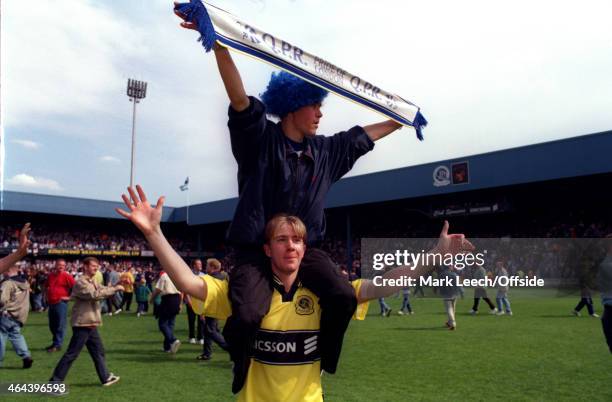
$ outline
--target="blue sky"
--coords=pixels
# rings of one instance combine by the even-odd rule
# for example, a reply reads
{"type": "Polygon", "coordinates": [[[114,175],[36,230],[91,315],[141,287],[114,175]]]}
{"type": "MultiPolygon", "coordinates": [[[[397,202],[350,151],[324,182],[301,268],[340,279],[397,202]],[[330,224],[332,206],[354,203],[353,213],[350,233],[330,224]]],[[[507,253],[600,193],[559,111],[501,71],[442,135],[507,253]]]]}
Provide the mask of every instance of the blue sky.
{"type": "MultiPolygon", "coordinates": [[[[178,187],[190,176],[189,203],[219,200],[237,195],[236,167],[231,155],[226,124],[227,101],[212,54],[204,54],[195,32],[180,29],[170,1],[147,0],[115,1],[58,0],[27,2],[13,0],[2,2],[2,180],[3,189],[117,201],[129,182],[131,131],[131,105],[124,92],[128,77],[149,82],[147,98],[137,108],[136,180],[154,196],[166,194],[168,206],[182,206],[188,201],[178,187]]],[[[409,127],[377,143],[375,150],[360,160],[350,175],[379,171],[612,129],[612,31],[606,18],[612,15],[611,2],[521,1],[506,3],[486,1],[382,1],[220,0],[212,3],[419,105],[429,122],[423,142],[418,142],[409,127]]],[[[319,133],[328,134],[381,120],[381,116],[331,94],[324,106],[319,133]]],[[[250,94],[261,94],[273,69],[260,62],[235,53],[234,57],[250,94]]]]}

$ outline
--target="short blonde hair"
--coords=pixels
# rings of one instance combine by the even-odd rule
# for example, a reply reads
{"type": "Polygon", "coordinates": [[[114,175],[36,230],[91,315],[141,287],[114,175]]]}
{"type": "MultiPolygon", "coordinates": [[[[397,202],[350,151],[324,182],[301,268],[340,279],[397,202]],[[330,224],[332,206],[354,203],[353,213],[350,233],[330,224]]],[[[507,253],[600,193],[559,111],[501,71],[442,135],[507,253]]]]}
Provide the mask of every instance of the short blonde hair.
{"type": "Polygon", "coordinates": [[[216,269],[221,269],[221,263],[218,259],[214,258],[210,258],[206,260],[206,264],[209,265],[213,266],[216,269]]]}
{"type": "Polygon", "coordinates": [[[302,239],[305,244],[307,240],[307,230],[304,223],[302,222],[300,218],[286,214],[276,214],[267,224],[265,230],[265,242],[269,244],[277,229],[281,227],[284,223],[292,227],[298,237],[302,239]]]}

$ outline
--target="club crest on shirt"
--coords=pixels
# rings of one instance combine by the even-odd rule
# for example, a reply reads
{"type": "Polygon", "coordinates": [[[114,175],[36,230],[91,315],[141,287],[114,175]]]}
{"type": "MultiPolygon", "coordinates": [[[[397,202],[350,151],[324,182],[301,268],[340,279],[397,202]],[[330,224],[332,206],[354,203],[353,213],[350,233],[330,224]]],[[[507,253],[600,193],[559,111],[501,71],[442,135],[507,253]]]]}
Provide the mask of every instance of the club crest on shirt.
{"type": "Polygon", "coordinates": [[[306,295],[300,295],[295,303],[296,313],[300,315],[311,315],[314,311],[314,302],[312,298],[306,295]]]}

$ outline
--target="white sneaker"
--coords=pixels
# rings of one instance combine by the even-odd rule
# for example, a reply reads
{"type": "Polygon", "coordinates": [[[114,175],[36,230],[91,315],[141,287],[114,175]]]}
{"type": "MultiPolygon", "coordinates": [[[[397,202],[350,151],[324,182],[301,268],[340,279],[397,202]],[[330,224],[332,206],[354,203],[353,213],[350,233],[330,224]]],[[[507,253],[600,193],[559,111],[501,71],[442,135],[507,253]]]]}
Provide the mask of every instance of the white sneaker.
{"type": "Polygon", "coordinates": [[[505,314],[504,311],[499,311],[495,314],[498,316],[504,315],[505,314]]]}
{"type": "Polygon", "coordinates": [[[201,345],[204,345],[204,339],[201,339],[197,342],[201,345]]]}
{"type": "Polygon", "coordinates": [[[176,339],[171,345],[170,349],[170,353],[172,354],[176,354],[178,351],[181,344],[180,340],[176,339]]]}
{"type": "Polygon", "coordinates": [[[401,315],[399,316],[404,315],[404,312],[400,310],[396,313],[398,313],[398,315],[401,315]]]}
{"type": "Polygon", "coordinates": [[[599,318],[600,316],[596,313],[592,313],[594,314],[589,315],[594,318],[599,318]]]}
{"type": "Polygon", "coordinates": [[[189,341],[190,344],[196,344],[196,339],[194,338],[190,338],[189,341]]]}
{"type": "Polygon", "coordinates": [[[112,373],[111,372],[108,378],[102,385],[107,387],[112,385],[120,380],[120,377],[115,375],[112,373]]]}
{"type": "Polygon", "coordinates": [[[473,309],[471,309],[469,313],[469,314],[474,315],[475,315],[479,312],[473,309]]]}
{"type": "Polygon", "coordinates": [[[137,312],[137,317],[140,317],[141,315],[140,311],[138,314],[137,312]]]}
{"type": "Polygon", "coordinates": [[[507,311],[506,314],[510,316],[512,316],[513,315],[512,311],[507,311]]]}
{"type": "Polygon", "coordinates": [[[116,310],[114,314],[116,315],[120,313],[122,310],[123,309],[119,309],[117,310],[116,310]]]}
{"type": "Polygon", "coordinates": [[[490,313],[490,314],[494,315],[498,313],[498,312],[497,308],[495,308],[491,310],[490,313]]]}
{"type": "Polygon", "coordinates": [[[110,312],[106,315],[110,316],[114,315],[110,312]]]}
{"type": "Polygon", "coordinates": [[[581,316],[580,312],[579,312],[575,310],[573,310],[572,313],[574,316],[579,317],[581,316]]]}

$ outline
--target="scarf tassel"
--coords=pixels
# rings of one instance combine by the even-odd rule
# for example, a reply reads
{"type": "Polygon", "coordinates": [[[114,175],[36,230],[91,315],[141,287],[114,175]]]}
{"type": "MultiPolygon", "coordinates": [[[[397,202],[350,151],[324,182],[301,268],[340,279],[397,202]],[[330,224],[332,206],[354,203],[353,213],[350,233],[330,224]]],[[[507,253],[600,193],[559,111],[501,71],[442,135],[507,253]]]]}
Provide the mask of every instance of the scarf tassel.
{"type": "Polygon", "coordinates": [[[182,3],[176,5],[175,10],[184,15],[187,22],[197,22],[198,30],[201,36],[197,41],[200,41],[207,52],[211,51],[216,41],[216,33],[213,24],[205,6],[198,0],[190,0],[190,3],[182,3]]]}
{"type": "Polygon", "coordinates": [[[422,134],[422,128],[424,128],[428,123],[426,119],[424,117],[419,111],[416,115],[412,124],[416,131],[417,138],[421,141],[425,140],[422,134]]]}

